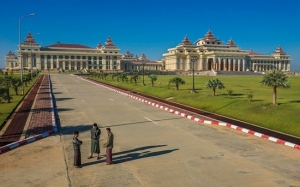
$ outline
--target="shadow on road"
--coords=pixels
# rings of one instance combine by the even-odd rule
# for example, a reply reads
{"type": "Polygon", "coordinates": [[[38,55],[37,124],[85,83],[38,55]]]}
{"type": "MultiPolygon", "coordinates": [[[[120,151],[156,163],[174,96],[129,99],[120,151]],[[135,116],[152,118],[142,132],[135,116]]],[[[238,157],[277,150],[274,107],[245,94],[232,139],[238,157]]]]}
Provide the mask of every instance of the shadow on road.
{"type": "Polygon", "coordinates": [[[62,135],[72,135],[75,131],[79,131],[80,133],[91,130],[91,124],[81,124],[83,125],[69,126],[64,126],[60,128],[60,131],[62,135]]]}
{"type": "MultiPolygon", "coordinates": [[[[141,121],[137,122],[127,123],[112,125],[104,126],[100,126],[100,128],[111,127],[121,126],[128,125],[138,124],[145,123],[151,123],[151,121],[145,120],[146,121],[141,121]]],[[[158,122],[171,120],[180,119],[184,119],[181,117],[178,117],[174,118],[163,119],[157,120],[151,120],[154,122],[158,122]]]]}
{"type": "MultiPolygon", "coordinates": [[[[166,145],[154,145],[152,146],[146,146],[137,148],[130,150],[119,152],[113,153],[113,164],[120,164],[126,162],[132,161],[140,159],[152,157],[159,156],[166,154],[173,153],[171,152],[176,151],[180,149],[171,149],[167,150],[157,151],[152,152],[147,149],[168,146],[166,145]]],[[[94,161],[86,163],[84,163],[80,166],[84,167],[96,164],[105,162],[105,156],[104,154],[101,158],[101,160],[94,161]]]]}

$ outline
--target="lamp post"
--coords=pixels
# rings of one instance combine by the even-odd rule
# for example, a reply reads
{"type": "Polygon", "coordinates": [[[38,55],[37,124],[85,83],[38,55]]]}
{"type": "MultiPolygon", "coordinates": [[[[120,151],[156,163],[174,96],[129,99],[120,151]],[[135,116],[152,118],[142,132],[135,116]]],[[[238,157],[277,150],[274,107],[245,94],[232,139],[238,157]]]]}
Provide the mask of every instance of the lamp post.
{"type": "Polygon", "coordinates": [[[192,66],[192,70],[193,76],[192,74],[193,78],[192,80],[193,80],[191,93],[196,93],[194,82],[194,64],[197,59],[197,57],[195,56],[191,56],[192,66]]]}
{"type": "Polygon", "coordinates": [[[19,19],[19,46],[20,58],[20,62],[21,68],[20,66],[21,72],[21,77],[22,91],[22,95],[24,95],[24,91],[23,76],[23,65],[22,58],[21,43],[21,21],[24,17],[35,16],[35,13],[31,13],[33,14],[25,15],[21,16],[19,19]]]}
{"type": "MultiPolygon", "coordinates": [[[[33,79],[33,65],[32,52],[32,42],[33,36],[30,40],[30,52],[31,66],[31,82],[33,79]]],[[[39,35],[41,33],[36,33],[36,35],[39,35]]]]}
{"type": "Polygon", "coordinates": [[[144,70],[145,68],[144,67],[147,59],[146,58],[145,54],[143,52],[141,60],[142,62],[143,67],[142,65],[143,69],[143,84],[145,87],[144,78],[145,71],[144,70]]]}

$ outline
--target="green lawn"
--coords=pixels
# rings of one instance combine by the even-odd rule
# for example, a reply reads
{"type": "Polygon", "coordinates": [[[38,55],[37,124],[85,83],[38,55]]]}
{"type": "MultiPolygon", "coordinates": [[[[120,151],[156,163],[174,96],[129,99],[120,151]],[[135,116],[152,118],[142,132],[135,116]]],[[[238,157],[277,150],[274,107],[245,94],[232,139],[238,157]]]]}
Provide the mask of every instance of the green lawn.
{"type": "MultiPolygon", "coordinates": [[[[271,87],[261,86],[259,82],[262,80],[263,76],[231,76],[205,77],[199,76],[195,77],[195,87],[199,93],[189,93],[192,86],[192,76],[181,76],[186,82],[186,84],[179,87],[179,91],[175,91],[175,85],[171,85],[170,88],[167,88],[168,80],[175,76],[160,75],[155,83],[155,87],[151,87],[150,79],[146,76],[145,77],[146,86],[142,86],[142,77],[141,75],[137,85],[130,83],[124,83],[110,80],[112,79],[107,77],[106,83],[108,83],[151,95],[166,99],[171,98],[173,102],[177,102],[212,112],[248,122],[261,126],[300,137],[300,126],[299,122],[300,116],[300,76],[289,77],[289,81],[291,85],[291,89],[278,89],[278,106],[272,106],[272,91],[271,87]],[[212,90],[204,87],[205,83],[212,78],[217,78],[221,80],[226,87],[224,90],[217,90],[216,92],[217,96],[212,96],[212,90]],[[253,101],[249,102],[246,95],[251,89],[254,93],[253,101]],[[227,90],[229,89],[233,90],[233,95],[229,97],[227,95],[227,90]]],[[[98,78],[95,80],[104,80],[98,78]]]]}
{"type": "MultiPolygon", "coordinates": [[[[11,103],[5,103],[5,102],[3,99],[0,103],[0,131],[4,125],[7,121],[12,112],[13,112],[20,102],[22,101],[23,97],[21,94],[21,88],[19,88],[18,94],[20,95],[15,95],[14,89],[10,88],[10,93],[12,97],[11,103]]],[[[27,84],[27,87],[24,86],[25,95],[29,91],[35,82],[36,82],[37,78],[35,78],[33,82],[32,80],[32,83],[27,84]]],[[[12,75],[18,77],[21,75],[17,74],[12,75]]]]}

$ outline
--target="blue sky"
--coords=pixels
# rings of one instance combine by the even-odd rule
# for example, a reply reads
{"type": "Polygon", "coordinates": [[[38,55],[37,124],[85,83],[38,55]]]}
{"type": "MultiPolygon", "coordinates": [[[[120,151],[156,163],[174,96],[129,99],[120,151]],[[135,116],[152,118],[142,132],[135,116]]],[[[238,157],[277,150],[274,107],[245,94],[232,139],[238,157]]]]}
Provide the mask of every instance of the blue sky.
{"type": "Polygon", "coordinates": [[[18,43],[18,21],[21,16],[36,12],[36,16],[22,19],[22,41],[29,31],[34,34],[39,33],[41,35],[34,36],[37,42],[43,46],[51,45],[57,42],[83,44],[95,48],[98,42],[104,43],[109,35],[124,54],[128,50],[140,56],[143,51],[150,60],[158,60],[162,58],[162,54],[167,52],[168,48],[174,47],[180,43],[186,34],[194,43],[198,38],[202,38],[209,28],[221,41],[227,42],[231,37],[240,48],[247,50],[253,49],[257,53],[269,54],[273,53],[277,46],[281,45],[284,51],[292,56],[292,70],[300,71],[300,1],[296,0],[203,0],[117,0],[113,1],[91,0],[53,0],[49,1],[43,0],[16,0],[12,1],[2,0],[0,4],[0,67],[4,68],[4,56],[10,50],[16,51],[18,43]]]}

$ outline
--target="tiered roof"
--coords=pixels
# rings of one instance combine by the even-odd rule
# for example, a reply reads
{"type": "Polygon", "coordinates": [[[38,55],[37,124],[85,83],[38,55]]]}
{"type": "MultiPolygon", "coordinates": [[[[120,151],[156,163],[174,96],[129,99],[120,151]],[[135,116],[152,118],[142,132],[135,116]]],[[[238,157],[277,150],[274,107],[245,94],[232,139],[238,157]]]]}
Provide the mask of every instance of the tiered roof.
{"type": "Polygon", "coordinates": [[[111,38],[109,37],[108,37],[106,42],[105,43],[105,47],[116,47],[113,42],[111,38]]]}
{"type": "Polygon", "coordinates": [[[281,47],[282,46],[278,46],[277,49],[276,49],[274,54],[286,55],[286,54],[281,47]]]}
{"type": "Polygon", "coordinates": [[[143,52],[141,56],[139,59],[139,60],[143,60],[148,61],[148,60],[145,54],[143,52]]]}
{"type": "Polygon", "coordinates": [[[29,32],[24,42],[22,42],[22,45],[32,45],[36,46],[39,44],[37,43],[36,43],[31,33],[29,32]]]}
{"type": "Polygon", "coordinates": [[[128,49],[125,54],[122,55],[127,56],[133,56],[133,53],[132,55],[128,49]]]}
{"type": "Polygon", "coordinates": [[[16,58],[15,59],[17,58],[15,54],[11,51],[10,50],[6,56],[12,59],[16,58]]]}
{"type": "Polygon", "coordinates": [[[205,36],[204,37],[204,38],[199,39],[195,42],[201,41],[210,42],[220,42],[221,44],[221,40],[220,40],[215,37],[211,31],[212,30],[208,30],[205,36]]]}
{"type": "Polygon", "coordinates": [[[97,46],[97,49],[101,49],[102,48],[102,44],[99,42],[97,46]]]}
{"type": "Polygon", "coordinates": [[[187,36],[185,36],[183,40],[180,44],[181,45],[192,45],[192,44],[189,40],[187,36]]]}
{"type": "Polygon", "coordinates": [[[252,49],[249,51],[249,55],[262,55],[262,54],[254,52],[252,49]]]}
{"type": "Polygon", "coordinates": [[[231,38],[230,39],[227,44],[228,46],[235,47],[237,46],[231,38]]]}

